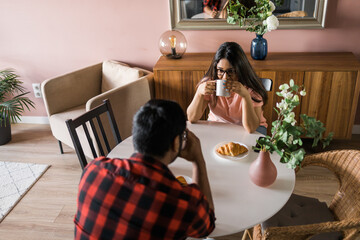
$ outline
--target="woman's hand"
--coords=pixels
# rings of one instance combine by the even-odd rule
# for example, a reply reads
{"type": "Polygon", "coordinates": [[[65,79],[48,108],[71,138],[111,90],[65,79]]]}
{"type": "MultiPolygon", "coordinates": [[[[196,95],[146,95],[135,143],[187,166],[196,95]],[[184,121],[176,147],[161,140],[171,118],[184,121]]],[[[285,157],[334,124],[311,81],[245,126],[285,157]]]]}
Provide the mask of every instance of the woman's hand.
{"type": "Polygon", "coordinates": [[[250,95],[246,87],[238,81],[229,81],[229,79],[226,83],[226,87],[228,88],[230,92],[234,92],[241,96],[241,97],[245,97],[243,98],[250,96],[250,95]]]}
{"type": "Polygon", "coordinates": [[[192,123],[198,121],[202,116],[207,106],[209,101],[203,96],[208,95],[212,95],[215,91],[215,81],[206,79],[204,79],[199,85],[197,89],[194,97],[187,109],[187,116],[188,120],[192,123]]]}
{"type": "Polygon", "coordinates": [[[197,92],[202,95],[210,95],[214,93],[216,89],[215,82],[216,81],[206,81],[202,83],[201,83],[198,88],[197,92]]]}

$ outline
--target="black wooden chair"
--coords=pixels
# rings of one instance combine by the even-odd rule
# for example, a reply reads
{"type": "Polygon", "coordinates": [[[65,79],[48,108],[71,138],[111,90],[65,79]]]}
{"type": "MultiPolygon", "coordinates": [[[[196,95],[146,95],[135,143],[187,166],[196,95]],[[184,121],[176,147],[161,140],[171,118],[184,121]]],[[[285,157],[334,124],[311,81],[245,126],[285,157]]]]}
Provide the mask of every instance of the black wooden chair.
{"type": "Polygon", "coordinates": [[[78,127],[82,126],[85,133],[86,138],[94,158],[101,156],[105,156],[105,154],[111,151],[110,142],[105,130],[104,131],[104,126],[109,124],[105,121],[106,117],[101,115],[107,115],[112,133],[115,141],[115,144],[119,144],[122,140],[118,129],[111,106],[110,102],[107,98],[102,104],[96,107],[74,119],[70,119],[66,120],[66,122],[73,144],[83,170],[87,164],[87,160],[84,152],[83,147],[85,143],[81,143],[79,136],[76,130],[78,127]],[[91,128],[91,133],[88,128],[89,124],[91,128]],[[94,144],[93,139],[95,138],[96,144],[94,144]],[[106,152],[104,151],[106,146],[106,152]]]}
{"type": "Polygon", "coordinates": [[[272,79],[266,78],[260,78],[261,81],[266,91],[271,91],[272,89],[273,82],[272,79]]]}

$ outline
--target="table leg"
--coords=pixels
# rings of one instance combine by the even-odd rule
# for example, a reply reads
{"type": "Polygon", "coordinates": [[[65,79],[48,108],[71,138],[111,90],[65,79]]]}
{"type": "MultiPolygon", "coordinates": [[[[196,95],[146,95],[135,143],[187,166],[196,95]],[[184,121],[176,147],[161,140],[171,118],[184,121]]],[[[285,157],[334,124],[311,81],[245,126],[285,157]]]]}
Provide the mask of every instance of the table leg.
{"type": "Polygon", "coordinates": [[[242,239],[242,240],[246,240],[247,236],[249,236],[249,239],[252,240],[251,234],[250,233],[248,229],[246,229],[243,234],[242,239]]]}

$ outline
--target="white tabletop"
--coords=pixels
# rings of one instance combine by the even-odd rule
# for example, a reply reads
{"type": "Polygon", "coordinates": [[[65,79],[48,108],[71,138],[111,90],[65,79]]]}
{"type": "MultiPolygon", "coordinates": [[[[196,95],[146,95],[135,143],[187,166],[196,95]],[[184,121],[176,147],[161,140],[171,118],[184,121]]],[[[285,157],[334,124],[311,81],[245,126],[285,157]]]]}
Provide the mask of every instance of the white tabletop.
{"type": "MultiPolygon", "coordinates": [[[[280,156],[274,153],[270,156],[277,168],[278,174],[276,181],[270,186],[265,188],[259,187],[251,182],[248,172],[249,167],[252,161],[256,159],[257,153],[250,148],[256,144],[256,139],[262,135],[259,133],[248,134],[242,126],[232,124],[204,121],[200,121],[194,124],[188,123],[187,127],[199,137],[203,153],[206,163],[210,185],[214,202],[216,221],[216,228],[209,237],[222,236],[239,232],[249,228],[268,219],[282,208],[289,198],[294,188],[295,182],[295,174],[293,170],[286,168],[285,164],[280,163],[280,156]],[[215,154],[215,147],[220,143],[230,141],[243,143],[248,146],[249,152],[247,156],[241,159],[233,160],[224,159],[215,154]]],[[[133,153],[132,137],[129,137],[117,146],[109,153],[108,157],[127,158],[133,153]]],[[[192,176],[192,172],[191,163],[183,159],[179,158],[168,166],[175,175],[192,176]]]]}
{"type": "Polygon", "coordinates": [[[213,18],[211,16],[205,13],[199,13],[197,14],[192,16],[191,18],[194,19],[204,19],[213,18]]]}

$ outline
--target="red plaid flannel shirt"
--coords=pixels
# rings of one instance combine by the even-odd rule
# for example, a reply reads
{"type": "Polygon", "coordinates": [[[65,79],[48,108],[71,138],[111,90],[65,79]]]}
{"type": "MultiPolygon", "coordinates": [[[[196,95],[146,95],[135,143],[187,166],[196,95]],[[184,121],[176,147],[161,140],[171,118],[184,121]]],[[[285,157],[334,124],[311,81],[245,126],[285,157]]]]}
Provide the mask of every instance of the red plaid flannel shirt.
{"type": "Polygon", "coordinates": [[[206,6],[210,7],[211,10],[219,11],[219,9],[221,5],[221,0],[203,0],[203,6],[206,7],[206,6]]]}
{"type": "Polygon", "coordinates": [[[80,180],[77,204],[77,212],[74,219],[75,225],[75,239],[142,239],[184,239],[188,236],[193,237],[204,237],[211,233],[215,226],[215,219],[213,210],[209,208],[206,198],[200,191],[196,184],[191,184],[187,186],[182,186],[170,171],[167,166],[151,158],[138,154],[133,154],[130,159],[110,159],[103,157],[96,159],[87,165],[80,180]]]}

